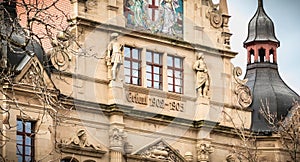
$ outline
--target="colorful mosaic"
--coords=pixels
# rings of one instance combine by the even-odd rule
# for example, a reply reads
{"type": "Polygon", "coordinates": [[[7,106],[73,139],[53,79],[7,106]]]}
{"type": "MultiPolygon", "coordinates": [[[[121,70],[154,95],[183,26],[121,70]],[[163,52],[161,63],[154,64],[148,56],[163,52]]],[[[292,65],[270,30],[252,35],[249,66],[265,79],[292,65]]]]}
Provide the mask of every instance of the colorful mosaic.
{"type": "Polygon", "coordinates": [[[176,37],[183,37],[183,4],[182,0],[125,0],[124,13],[127,20],[127,27],[132,28],[139,30],[148,31],[152,33],[158,33],[176,37]]]}

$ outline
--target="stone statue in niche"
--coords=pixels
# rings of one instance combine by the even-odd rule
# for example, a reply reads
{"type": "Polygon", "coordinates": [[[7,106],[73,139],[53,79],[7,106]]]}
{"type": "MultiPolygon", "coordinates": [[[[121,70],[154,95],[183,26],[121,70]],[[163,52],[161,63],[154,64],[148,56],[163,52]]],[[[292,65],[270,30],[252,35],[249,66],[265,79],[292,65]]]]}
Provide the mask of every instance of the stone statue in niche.
{"type": "Polygon", "coordinates": [[[210,82],[208,72],[208,70],[205,62],[204,59],[203,53],[198,53],[197,57],[197,61],[194,63],[193,68],[196,72],[197,79],[196,84],[196,90],[198,94],[198,96],[203,97],[208,97],[209,86],[210,82]]]}
{"type": "Polygon", "coordinates": [[[117,33],[112,33],[111,36],[112,41],[109,43],[107,51],[106,61],[108,68],[108,79],[111,80],[116,80],[117,72],[119,65],[121,65],[123,64],[124,46],[123,44],[119,43],[117,39],[118,35],[117,33]]]}

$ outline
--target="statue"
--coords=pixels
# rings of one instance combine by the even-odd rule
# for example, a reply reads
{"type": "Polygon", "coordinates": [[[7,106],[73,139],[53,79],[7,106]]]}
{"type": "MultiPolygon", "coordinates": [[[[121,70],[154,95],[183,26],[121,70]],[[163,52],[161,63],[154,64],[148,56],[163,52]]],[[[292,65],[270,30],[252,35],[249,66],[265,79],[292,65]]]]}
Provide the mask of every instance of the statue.
{"type": "Polygon", "coordinates": [[[208,71],[206,65],[206,63],[204,61],[203,53],[198,53],[197,57],[197,61],[194,63],[193,68],[196,71],[197,75],[196,91],[197,91],[199,96],[202,97],[208,97],[209,83],[209,78],[208,71]]]}
{"type": "Polygon", "coordinates": [[[111,36],[112,41],[109,43],[107,53],[106,60],[108,68],[108,79],[111,80],[116,80],[116,75],[118,67],[123,64],[123,55],[124,45],[119,43],[117,40],[118,34],[116,33],[112,33],[111,36]]]}

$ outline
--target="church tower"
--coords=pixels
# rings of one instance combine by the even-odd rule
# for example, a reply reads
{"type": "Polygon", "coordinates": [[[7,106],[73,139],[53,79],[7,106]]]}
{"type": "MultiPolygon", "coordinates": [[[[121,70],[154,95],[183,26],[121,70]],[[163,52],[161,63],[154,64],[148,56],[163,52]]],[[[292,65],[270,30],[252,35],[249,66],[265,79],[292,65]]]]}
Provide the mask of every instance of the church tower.
{"type": "Polygon", "coordinates": [[[277,49],[280,45],[279,41],[276,37],[273,23],[266,13],[263,7],[263,0],[258,0],[258,6],[257,10],[255,14],[248,24],[248,37],[244,42],[244,46],[247,50],[247,70],[245,78],[249,79],[247,85],[251,89],[253,97],[253,102],[250,106],[253,111],[252,116],[252,121],[251,130],[258,132],[267,133],[271,131],[271,129],[264,118],[260,113],[260,108],[263,106],[268,106],[271,112],[272,113],[277,114],[277,118],[285,117],[290,108],[293,106],[293,100],[299,100],[299,96],[291,89],[287,86],[280,76],[278,71],[277,56],[277,49]]]}

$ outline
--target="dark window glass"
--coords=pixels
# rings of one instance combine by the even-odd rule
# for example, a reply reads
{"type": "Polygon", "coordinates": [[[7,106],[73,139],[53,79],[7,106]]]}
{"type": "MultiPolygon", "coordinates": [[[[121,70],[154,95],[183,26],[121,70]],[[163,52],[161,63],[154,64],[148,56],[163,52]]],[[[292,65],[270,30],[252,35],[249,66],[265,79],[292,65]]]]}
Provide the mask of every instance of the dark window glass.
{"type": "Polygon", "coordinates": [[[16,154],[17,154],[18,162],[27,162],[34,161],[34,122],[30,121],[26,121],[19,119],[17,121],[17,132],[16,145],[17,149],[16,154]]]}
{"type": "Polygon", "coordinates": [[[146,71],[147,87],[158,89],[162,90],[162,55],[163,54],[150,51],[147,51],[146,54],[146,71]]]}
{"type": "Polygon", "coordinates": [[[168,54],[167,60],[167,64],[168,68],[167,72],[168,78],[168,91],[170,92],[181,93],[182,95],[183,91],[183,60],[182,58],[169,55],[168,54]]]}
{"type": "Polygon", "coordinates": [[[125,46],[124,54],[125,58],[124,64],[124,68],[125,82],[129,84],[139,85],[140,87],[141,83],[141,58],[140,49],[135,48],[131,47],[125,46]]]}

